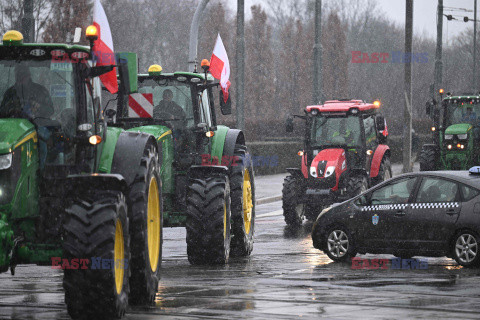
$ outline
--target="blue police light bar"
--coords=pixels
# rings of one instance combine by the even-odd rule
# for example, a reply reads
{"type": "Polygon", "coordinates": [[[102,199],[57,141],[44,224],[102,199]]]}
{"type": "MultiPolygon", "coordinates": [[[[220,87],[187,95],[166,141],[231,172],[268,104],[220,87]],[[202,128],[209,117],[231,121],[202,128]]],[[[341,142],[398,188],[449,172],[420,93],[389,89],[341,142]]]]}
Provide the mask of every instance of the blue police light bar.
{"type": "Polygon", "coordinates": [[[480,175],[480,166],[475,166],[471,168],[470,167],[469,172],[471,174],[476,174],[480,175]]]}

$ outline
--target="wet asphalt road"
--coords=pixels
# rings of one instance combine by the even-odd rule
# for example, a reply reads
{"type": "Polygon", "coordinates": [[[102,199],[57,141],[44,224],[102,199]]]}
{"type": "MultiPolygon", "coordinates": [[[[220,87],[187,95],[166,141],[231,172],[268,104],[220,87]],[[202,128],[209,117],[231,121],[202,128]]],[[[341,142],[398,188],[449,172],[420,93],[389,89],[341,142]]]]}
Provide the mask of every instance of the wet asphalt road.
{"type": "MultiPolygon", "coordinates": [[[[443,258],[428,258],[428,270],[351,270],[351,264],[333,263],[326,255],[313,248],[310,236],[311,223],[297,230],[286,229],[281,212],[281,201],[272,203],[257,206],[256,241],[251,258],[233,260],[226,266],[190,266],[186,255],[185,232],[183,228],[165,229],[162,277],[155,306],[129,309],[126,319],[264,319],[318,318],[322,317],[330,319],[480,319],[480,269],[465,269],[458,267],[454,260],[443,258]]],[[[63,300],[62,272],[48,267],[19,266],[15,277],[7,273],[0,274],[0,319],[69,319],[63,300]]],[[[367,255],[362,258],[393,258],[388,255],[367,255]]]]}

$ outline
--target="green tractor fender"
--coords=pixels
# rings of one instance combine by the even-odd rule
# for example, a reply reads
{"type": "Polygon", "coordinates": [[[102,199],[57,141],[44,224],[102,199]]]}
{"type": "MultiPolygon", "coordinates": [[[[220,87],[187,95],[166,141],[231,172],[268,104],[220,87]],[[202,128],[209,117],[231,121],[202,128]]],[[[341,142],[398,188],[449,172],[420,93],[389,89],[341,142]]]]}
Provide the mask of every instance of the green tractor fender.
{"type": "Polygon", "coordinates": [[[231,129],[225,126],[218,126],[212,141],[212,152],[211,156],[221,160],[223,155],[229,157],[234,156],[235,146],[237,144],[245,145],[245,139],[244,135],[242,131],[238,129],[231,129]]]}

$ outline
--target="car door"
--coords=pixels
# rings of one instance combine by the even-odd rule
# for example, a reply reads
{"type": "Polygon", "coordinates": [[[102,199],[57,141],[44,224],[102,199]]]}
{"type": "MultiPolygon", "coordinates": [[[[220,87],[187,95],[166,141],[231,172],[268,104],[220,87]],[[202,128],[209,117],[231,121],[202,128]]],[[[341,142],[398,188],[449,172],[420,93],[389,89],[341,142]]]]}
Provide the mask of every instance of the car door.
{"type": "Polygon", "coordinates": [[[442,250],[442,246],[446,244],[450,235],[453,231],[461,209],[461,196],[459,183],[455,181],[438,177],[431,177],[427,176],[422,178],[418,192],[415,200],[412,204],[410,213],[405,218],[407,227],[405,231],[402,235],[405,249],[412,249],[422,251],[435,251],[442,250]]]}
{"type": "Polygon", "coordinates": [[[399,235],[403,227],[404,217],[409,211],[409,201],[411,200],[417,178],[413,176],[395,179],[387,184],[375,189],[367,194],[368,205],[362,207],[359,233],[362,233],[363,245],[370,248],[394,248],[398,241],[399,235]]]}

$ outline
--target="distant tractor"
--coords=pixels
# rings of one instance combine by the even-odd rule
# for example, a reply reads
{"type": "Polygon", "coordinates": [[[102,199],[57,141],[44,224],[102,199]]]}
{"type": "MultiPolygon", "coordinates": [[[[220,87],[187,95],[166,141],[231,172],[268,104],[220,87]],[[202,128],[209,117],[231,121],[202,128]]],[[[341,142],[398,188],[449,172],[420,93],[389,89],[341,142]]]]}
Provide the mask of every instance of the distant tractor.
{"type": "MultiPolygon", "coordinates": [[[[151,65],[147,73],[138,76],[138,92],[125,97],[118,97],[117,110],[106,110],[112,115],[111,125],[124,129],[132,133],[142,132],[153,136],[161,144],[160,157],[161,168],[159,174],[162,182],[163,214],[163,227],[186,227],[187,256],[190,264],[226,264],[230,256],[249,256],[253,248],[255,220],[255,194],[254,173],[244,134],[241,130],[233,129],[217,124],[214,99],[214,89],[219,85],[208,72],[208,63],[204,60],[202,73],[192,72],[165,73],[159,65],[151,65]]],[[[220,90],[219,102],[222,115],[231,114],[231,103],[229,98],[226,103],[220,90]]]]}
{"type": "MultiPolygon", "coordinates": [[[[4,35],[0,53],[0,273],[10,270],[13,276],[17,264],[49,265],[64,269],[63,287],[69,315],[73,318],[98,319],[118,318],[124,315],[127,304],[151,304],[157,291],[162,253],[161,168],[160,156],[164,145],[152,134],[107,126],[101,107],[101,85],[99,76],[113,70],[113,66],[94,66],[92,48],[84,46],[61,44],[23,43],[23,35],[16,31],[9,31],[4,35]]],[[[126,93],[131,90],[130,84],[136,84],[136,71],[129,73],[129,65],[120,64],[121,82],[126,93]]],[[[92,43],[99,35],[94,25],[87,28],[87,37],[92,43]]]]}
{"type": "MultiPolygon", "coordinates": [[[[307,106],[304,116],[295,116],[306,121],[306,130],[303,150],[299,152],[301,159],[301,168],[288,168],[289,175],[285,179],[283,186],[283,203],[284,217],[287,225],[301,225],[305,216],[309,220],[314,220],[324,207],[334,203],[346,200],[391,177],[390,150],[386,143],[388,133],[384,117],[379,113],[380,102],[366,103],[360,100],[330,100],[321,105],[307,106]]],[[[287,132],[293,132],[293,119],[289,118],[287,122],[287,132]]]]}
{"type": "Polygon", "coordinates": [[[426,109],[427,114],[433,119],[432,134],[432,142],[427,144],[423,145],[419,158],[420,166],[420,171],[451,170],[467,170],[471,167],[480,163],[480,99],[480,95],[469,95],[453,96],[448,94],[444,99],[442,95],[440,105],[434,100],[427,102],[426,109]]]}

